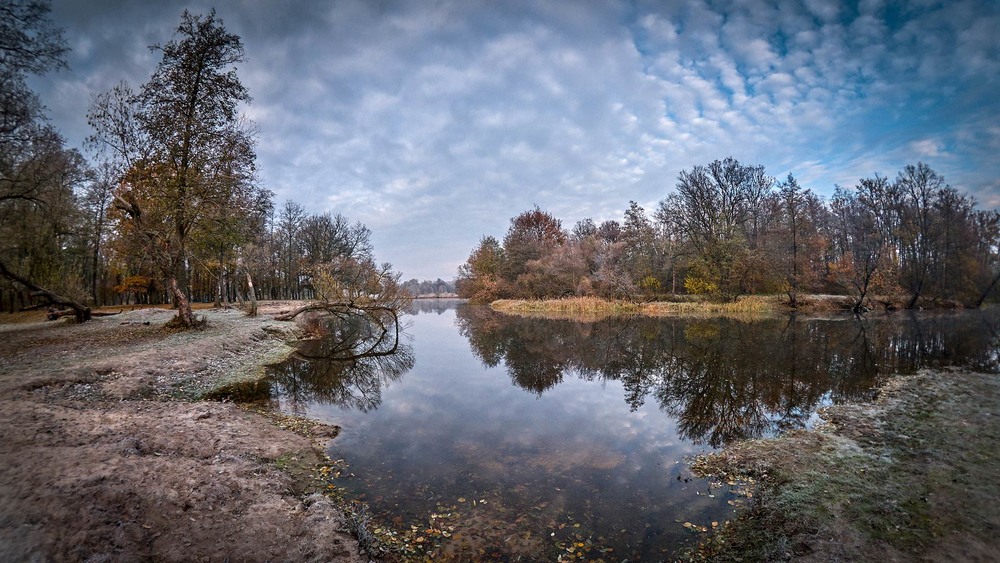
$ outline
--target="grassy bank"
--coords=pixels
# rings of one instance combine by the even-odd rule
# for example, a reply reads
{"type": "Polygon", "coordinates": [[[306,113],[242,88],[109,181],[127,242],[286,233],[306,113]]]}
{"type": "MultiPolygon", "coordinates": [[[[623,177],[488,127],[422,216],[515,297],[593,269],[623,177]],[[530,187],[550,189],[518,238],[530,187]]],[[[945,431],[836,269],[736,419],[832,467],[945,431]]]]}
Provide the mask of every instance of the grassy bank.
{"type": "Polygon", "coordinates": [[[874,404],[829,407],[822,415],[830,422],[816,431],[796,431],[777,439],[746,442],[693,462],[695,473],[719,477],[720,481],[747,480],[757,487],[747,510],[704,542],[691,558],[715,560],[944,560],[992,560],[1000,550],[1000,495],[994,482],[1000,463],[1000,377],[986,374],[926,371],[914,376],[893,379],[874,404]]]}

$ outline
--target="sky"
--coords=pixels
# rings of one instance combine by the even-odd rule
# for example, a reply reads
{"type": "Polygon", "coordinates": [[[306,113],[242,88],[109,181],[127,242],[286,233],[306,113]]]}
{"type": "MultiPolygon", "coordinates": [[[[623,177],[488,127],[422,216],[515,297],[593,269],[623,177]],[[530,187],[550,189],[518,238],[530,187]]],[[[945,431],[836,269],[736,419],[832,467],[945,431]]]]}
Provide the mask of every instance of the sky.
{"type": "Polygon", "coordinates": [[[876,173],[893,178],[906,164],[927,163],[953,186],[974,196],[982,208],[1000,208],[1000,2],[993,0],[836,2],[829,0],[776,1],[510,0],[159,1],[52,0],[52,20],[66,31],[69,68],[32,80],[52,123],[75,148],[91,133],[85,115],[92,98],[125,80],[136,89],[148,80],[160,58],[147,47],[171,40],[184,9],[205,14],[214,7],[228,31],[242,36],[247,58],[237,71],[254,100],[243,110],[258,126],[257,160],[260,183],[274,192],[277,207],[292,199],[311,213],[340,213],[371,228],[377,259],[392,263],[405,279],[451,279],[484,234],[502,238],[513,216],[537,206],[561,219],[568,230],[580,219],[621,219],[631,200],[651,212],[675,187],[679,172],[731,156],[745,164],[761,165],[779,180],[792,173],[802,185],[825,197],[876,173]]]}

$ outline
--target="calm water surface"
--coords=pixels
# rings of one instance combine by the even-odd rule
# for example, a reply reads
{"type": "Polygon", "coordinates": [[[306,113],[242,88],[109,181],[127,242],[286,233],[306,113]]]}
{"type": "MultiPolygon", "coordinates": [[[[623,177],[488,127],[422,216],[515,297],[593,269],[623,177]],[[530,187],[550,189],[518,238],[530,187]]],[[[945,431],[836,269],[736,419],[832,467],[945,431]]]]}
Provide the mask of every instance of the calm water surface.
{"type": "MultiPolygon", "coordinates": [[[[809,320],[795,317],[757,321],[632,318],[584,322],[509,317],[469,304],[417,302],[415,313],[406,317],[408,338],[393,355],[338,361],[296,358],[273,367],[266,395],[278,408],[342,426],[328,453],[349,467],[337,484],[367,503],[379,524],[433,548],[437,555],[456,560],[549,560],[574,558],[641,561],[661,561],[698,538],[686,523],[708,527],[729,517],[740,495],[691,476],[684,459],[743,439],[767,436],[814,423],[816,408],[838,402],[869,399],[885,376],[926,366],[959,365],[996,372],[1000,358],[1000,320],[995,312],[874,315],[860,322],[851,317],[809,320]]],[[[304,343],[302,356],[324,356],[330,352],[329,343],[304,343]]]]}

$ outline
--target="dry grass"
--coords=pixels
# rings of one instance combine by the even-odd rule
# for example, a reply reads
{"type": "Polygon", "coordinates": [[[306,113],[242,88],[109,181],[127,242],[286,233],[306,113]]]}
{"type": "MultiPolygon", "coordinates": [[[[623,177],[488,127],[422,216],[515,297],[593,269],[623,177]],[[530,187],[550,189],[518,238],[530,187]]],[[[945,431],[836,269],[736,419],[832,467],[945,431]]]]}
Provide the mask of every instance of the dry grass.
{"type": "Polygon", "coordinates": [[[16,324],[42,322],[46,320],[47,313],[43,308],[42,310],[20,311],[12,313],[4,312],[0,312],[0,324],[16,324]]]}
{"type": "Polygon", "coordinates": [[[641,305],[626,301],[614,301],[591,297],[573,297],[564,299],[542,300],[497,300],[490,304],[493,309],[500,312],[515,314],[523,314],[547,316],[594,316],[598,317],[632,315],[641,313],[641,305]]]}
{"type": "Polygon", "coordinates": [[[725,316],[739,318],[752,318],[769,315],[782,310],[782,302],[778,296],[748,296],[733,302],[690,301],[676,302],[662,302],[638,303],[620,300],[609,300],[593,297],[576,297],[546,300],[498,300],[490,304],[493,309],[502,313],[555,318],[599,318],[615,316],[641,315],[652,316],[725,316]]]}
{"type": "Polygon", "coordinates": [[[730,316],[742,317],[747,316],[761,316],[771,314],[783,310],[783,304],[780,297],[774,296],[746,296],[731,302],[695,301],[677,302],[654,302],[646,304],[642,307],[641,313],[652,316],[669,316],[673,315],[682,316],[697,315],[730,316]]]}

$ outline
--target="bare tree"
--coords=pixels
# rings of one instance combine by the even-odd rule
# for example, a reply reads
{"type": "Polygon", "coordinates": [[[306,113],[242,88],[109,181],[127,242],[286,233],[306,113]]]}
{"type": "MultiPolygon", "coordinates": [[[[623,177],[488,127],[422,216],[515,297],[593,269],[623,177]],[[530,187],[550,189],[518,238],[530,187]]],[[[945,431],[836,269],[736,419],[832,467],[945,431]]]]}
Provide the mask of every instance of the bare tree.
{"type": "Polygon", "coordinates": [[[856,295],[853,310],[857,313],[864,312],[873,289],[883,289],[891,285],[896,276],[888,270],[892,262],[892,226],[891,211],[877,203],[893,198],[891,184],[883,177],[877,175],[873,178],[860,180],[856,192],[838,189],[830,203],[839,224],[842,249],[841,260],[835,268],[835,282],[856,295]]]}
{"type": "Polygon", "coordinates": [[[915,166],[909,164],[899,174],[894,184],[900,198],[899,217],[899,237],[902,254],[901,267],[901,276],[911,294],[906,308],[915,308],[923,292],[935,258],[934,254],[941,231],[940,225],[935,207],[943,193],[947,188],[944,179],[922,162],[915,166]]]}
{"type": "Polygon", "coordinates": [[[774,179],[765,173],[763,166],[744,165],[731,158],[714,161],[707,166],[695,166],[690,172],[682,171],[678,178],[677,195],[661,202],[659,216],[676,225],[696,255],[686,282],[688,289],[732,299],[751,288],[754,275],[761,270],[760,241],[770,216],[764,211],[774,185],[774,179]]]}
{"type": "Polygon", "coordinates": [[[68,245],[67,237],[75,235],[77,217],[73,191],[85,174],[86,166],[78,152],[65,149],[63,139],[44,122],[43,108],[27,84],[27,76],[66,66],[64,59],[67,50],[60,29],[53,26],[48,16],[49,6],[45,1],[8,0],[0,4],[0,241],[0,276],[29,289],[33,294],[50,302],[71,307],[79,321],[89,320],[90,309],[75,299],[57,293],[38,282],[43,279],[56,283],[73,278],[66,275],[63,247],[68,245]]]}

